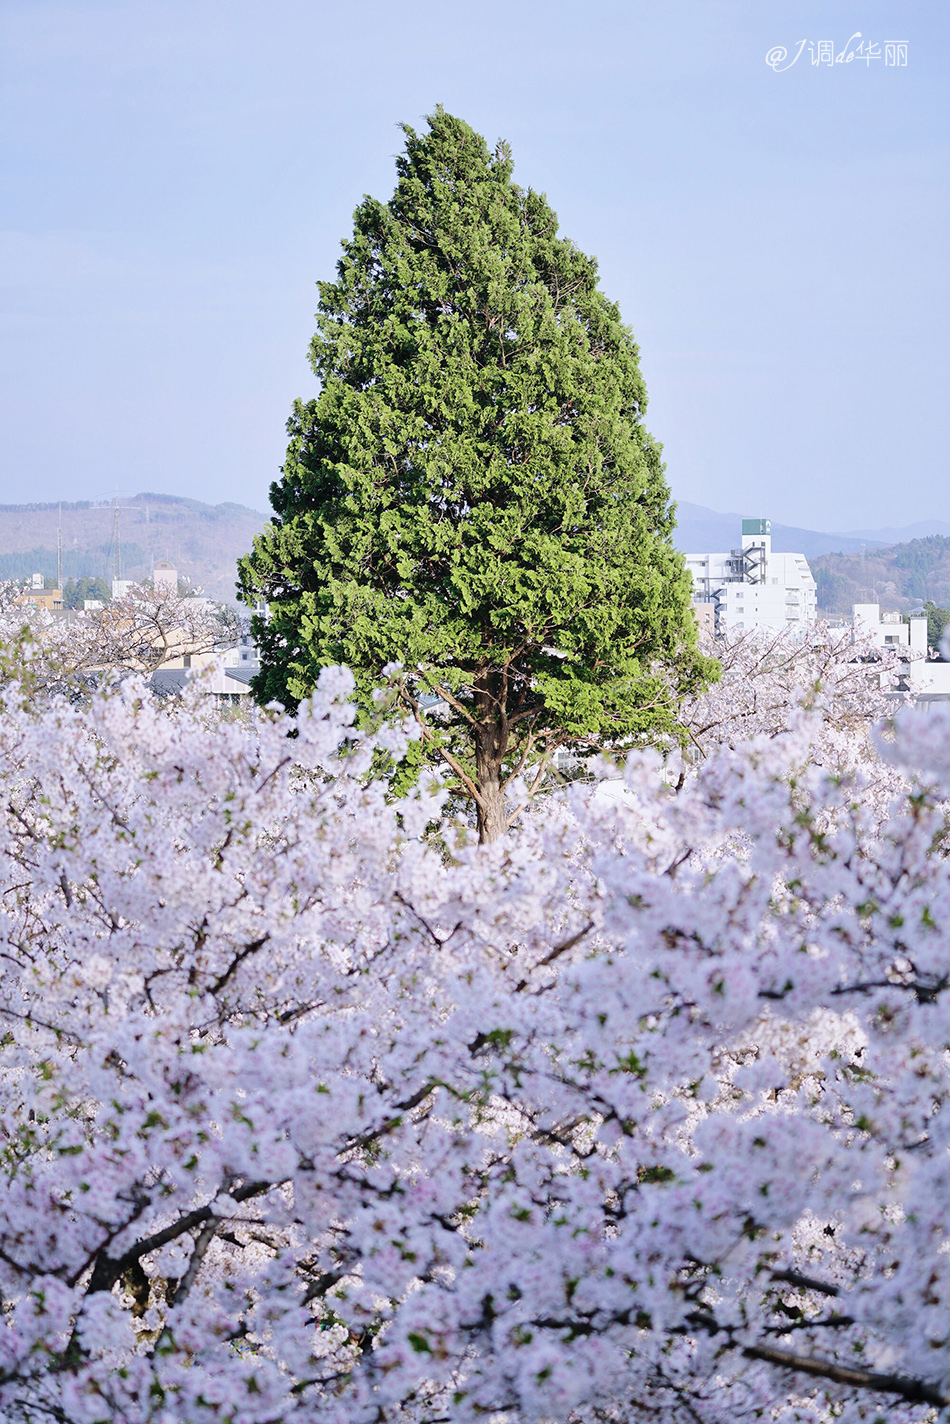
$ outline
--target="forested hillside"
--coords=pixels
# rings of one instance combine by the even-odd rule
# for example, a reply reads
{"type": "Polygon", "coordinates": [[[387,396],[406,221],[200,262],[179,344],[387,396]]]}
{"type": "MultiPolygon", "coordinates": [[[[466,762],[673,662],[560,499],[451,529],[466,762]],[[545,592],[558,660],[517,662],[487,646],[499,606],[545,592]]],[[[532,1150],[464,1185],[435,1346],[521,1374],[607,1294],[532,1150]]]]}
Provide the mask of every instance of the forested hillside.
{"type": "MultiPolygon", "coordinates": [[[[122,578],[147,578],[155,560],[170,560],[180,572],[216,600],[235,601],[235,567],[238,556],[246,552],[268,516],[244,506],[227,502],[214,506],[186,498],[149,493],[119,500],[119,560],[122,578]]],[[[62,524],[64,578],[113,577],[116,557],[114,538],[115,510],[113,505],[87,501],[74,503],[0,505],[0,578],[24,578],[36,571],[51,577],[57,574],[57,527],[62,524]]]]}
{"type": "Polygon", "coordinates": [[[935,535],[883,548],[875,548],[860,552],[832,553],[811,559],[810,564],[817,583],[819,610],[826,614],[848,614],[856,602],[879,602],[883,608],[905,612],[929,599],[941,606],[950,606],[950,537],[935,535]]]}

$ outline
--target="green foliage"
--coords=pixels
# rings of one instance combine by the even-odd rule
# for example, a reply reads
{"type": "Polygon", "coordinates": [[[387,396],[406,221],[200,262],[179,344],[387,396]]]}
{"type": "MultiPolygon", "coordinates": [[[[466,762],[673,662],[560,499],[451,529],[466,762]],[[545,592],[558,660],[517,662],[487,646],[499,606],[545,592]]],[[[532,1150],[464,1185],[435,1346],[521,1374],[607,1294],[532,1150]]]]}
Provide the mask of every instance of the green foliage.
{"type": "Polygon", "coordinates": [[[896,547],[893,558],[894,566],[907,572],[908,576],[905,586],[906,594],[912,598],[925,598],[927,577],[939,566],[950,551],[950,537],[936,535],[914,540],[896,547]]]}
{"type": "Polygon", "coordinates": [[[937,606],[932,600],[928,600],[924,607],[927,618],[927,641],[930,648],[938,649],[945,632],[950,621],[950,610],[937,606]]]}
{"type": "Polygon", "coordinates": [[[503,143],[493,152],[465,123],[438,109],[423,137],[408,128],[392,201],[363,199],[333,282],[322,283],[311,360],[322,387],[317,399],[294,405],[284,477],[270,489],[275,516],[239,566],[245,601],[267,600],[270,618],[254,622],[263,662],[254,693],[293,706],[312,689],[322,666],[342,662],[353,668],[365,710],[387,664],[403,665],[392,684],[397,702],[412,709],[423,729],[423,755],[443,758],[476,803],[483,837],[500,833],[499,800],[505,781],[564,745],[613,746],[677,735],[678,701],[718,667],[698,654],[689,574],[670,540],[674,519],[658,446],[642,424],[647,400],[635,343],[618,310],[597,288],[597,263],[557,233],[557,219],[543,196],[513,184],[511,155],[503,143]],[[425,696],[442,699],[442,716],[426,711],[425,696]]]}
{"type": "Polygon", "coordinates": [[[111,602],[111,587],[103,578],[82,577],[77,580],[68,579],[63,590],[63,604],[66,609],[82,609],[86,600],[97,600],[105,605],[111,602]]]}
{"type": "Polygon", "coordinates": [[[812,564],[813,572],[816,582],[818,608],[827,612],[837,611],[848,606],[851,593],[850,581],[840,573],[833,570],[824,565],[812,564]]]}

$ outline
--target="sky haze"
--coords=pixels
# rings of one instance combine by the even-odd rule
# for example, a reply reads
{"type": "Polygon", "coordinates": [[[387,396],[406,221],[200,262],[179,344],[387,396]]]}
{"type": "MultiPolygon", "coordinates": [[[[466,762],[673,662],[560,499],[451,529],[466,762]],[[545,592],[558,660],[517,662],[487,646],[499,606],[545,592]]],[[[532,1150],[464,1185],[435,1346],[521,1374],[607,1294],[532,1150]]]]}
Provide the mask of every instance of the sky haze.
{"type": "Polygon", "coordinates": [[[665,448],[670,484],[678,499],[824,530],[950,518],[943,420],[948,379],[947,84],[950,14],[944,3],[826,3],[684,0],[565,3],[352,0],[347,6],[304,0],[0,0],[3,172],[0,502],[90,498],[149,489],[266,508],[268,484],[279,474],[291,401],[316,389],[306,358],[319,279],[329,277],[361,195],[390,196],[401,120],[420,126],[437,102],[513,149],[516,181],[546,191],[566,235],[600,260],[602,285],[634,330],[651,399],[646,423],[665,448]],[[825,40],[852,61],[812,64],[825,40]],[[885,63],[884,42],[906,43],[906,63],[885,63]],[[776,46],[787,48],[785,66],[765,63],[776,46]],[[856,54],[860,42],[881,47],[880,59],[856,54]]]}

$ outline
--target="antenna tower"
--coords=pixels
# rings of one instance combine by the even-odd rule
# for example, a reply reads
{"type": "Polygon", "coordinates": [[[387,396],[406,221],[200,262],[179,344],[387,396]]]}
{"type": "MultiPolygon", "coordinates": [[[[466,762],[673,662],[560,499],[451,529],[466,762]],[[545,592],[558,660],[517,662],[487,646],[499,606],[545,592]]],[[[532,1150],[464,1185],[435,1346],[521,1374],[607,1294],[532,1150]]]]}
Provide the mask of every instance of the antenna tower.
{"type": "Polygon", "coordinates": [[[62,525],[62,508],[60,500],[59,507],[59,516],[57,534],[57,587],[61,592],[63,589],[63,548],[62,525]]]}
{"type": "Polygon", "coordinates": [[[112,544],[113,564],[113,580],[121,580],[121,555],[119,514],[118,495],[116,495],[113,518],[112,544]]]}

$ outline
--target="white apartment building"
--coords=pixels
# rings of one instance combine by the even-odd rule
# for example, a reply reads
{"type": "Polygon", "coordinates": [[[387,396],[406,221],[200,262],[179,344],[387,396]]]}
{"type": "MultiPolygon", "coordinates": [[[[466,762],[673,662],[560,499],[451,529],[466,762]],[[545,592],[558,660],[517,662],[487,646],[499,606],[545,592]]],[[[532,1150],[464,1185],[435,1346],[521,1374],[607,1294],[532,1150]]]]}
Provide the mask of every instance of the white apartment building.
{"type": "Polygon", "coordinates": [[[694,584],[694,604],[699,615],[711,607],[716,634],[757,628],[802,630],[817,619],[816,585],[805,556],[793,553],[772,553],[770,521],[766,519],[743,519],[740,547],[727,553],[687,554],[686,559],[694,584]]]}
{"type": "Polygon", "coordinates": [[[852,623],[854,641],[869,642],[876,648],[908,648],[921,658],[926,657],[927,645],[927,625],[926,616],[912,617],[909,622],[904,622],[899,612],[881,612],[879,604],[853,604],[852,623]]]}
{"type": "Polygon", "coordinates": [[[853,636],[855,642],[868,642],[880,649],[894,649],[906,666],[905,674],[898,683],[901,692],[910,693],[918,708],[926,709],[928,704],[950,701],[950,662],[944,662],[927,651],[927,615],[911,613],[906,623],[899,612],[881,612],[879,604],[855,604],[853,608],[853,636]]]}

